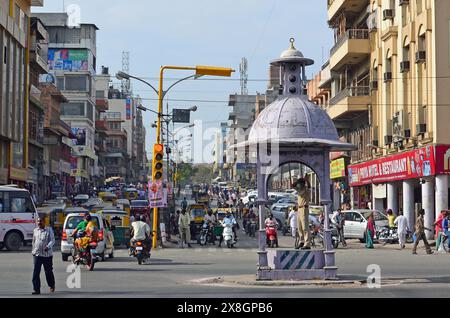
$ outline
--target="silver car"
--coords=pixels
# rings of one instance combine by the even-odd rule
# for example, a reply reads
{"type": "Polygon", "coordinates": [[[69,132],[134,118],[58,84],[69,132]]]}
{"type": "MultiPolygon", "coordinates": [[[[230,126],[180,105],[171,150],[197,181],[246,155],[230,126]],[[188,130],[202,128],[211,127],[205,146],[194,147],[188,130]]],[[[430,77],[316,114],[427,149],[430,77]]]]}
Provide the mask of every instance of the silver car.
{"type": "Polygon", "coordinates": [[[374,218],[375,224],[375,228],[378,229],[384,227],[388,227],[389,223],[387,216],[380,212],[381,211],[362,209],[355,209],[351,210],[342,211],[345,217],[344,234],[346,238],[354,238],[358,239],[362,242],[365,242],[366,238],[367,220],[372,213],[374,218]]]}

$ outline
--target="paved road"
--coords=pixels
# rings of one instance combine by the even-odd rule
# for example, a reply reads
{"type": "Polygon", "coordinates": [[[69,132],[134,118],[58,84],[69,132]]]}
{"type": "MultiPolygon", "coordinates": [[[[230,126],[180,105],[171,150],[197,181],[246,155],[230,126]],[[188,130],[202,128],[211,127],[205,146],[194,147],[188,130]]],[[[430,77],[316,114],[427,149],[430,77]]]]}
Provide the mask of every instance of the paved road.
{"type": "MultiPolygon", "coordinates": [[[[54,266],[57,283],[57,297],[216,297],[224,298],[233,297],[382,297],[446,297],[450,288],[450,255],[438,254],[429,256],[424,254],[414,256],[407,250],[400,251],[392,246],[383,248],[379,246],[373,250],[366,250],[354,241],[348,249],[339,249],[336,256],[340,274],[342,279],[365,279],[367,266],[371,264],[381,265],[382,288],[376,290],[365,287],[307,287],[214,286],[193,284],[191,280],[212,277],[238,275],[251,275],[255,273],[257,260],[256,241],[241,234],[238,248],[232,249],[209,247],[199,247],[195,244],[193,249],[168,248],[152,251],[152,257],[149,263],[141,266],[132,258],[128,257],[126,250],[117,250],[115,258],[101,263],[97,263],[94,272],[81,271],[81,289],[69,289],[66,285],[67,276],[66,269],[70,263],[62,262],[59,252],[55,252],[54,266]],[[392,281],[391,278],[404,279],[426,279],[418,281],[392,281]]],[[[32,259],[28,249],[17,253],[0,252],[0,297],[30,297],[31,287],[32,259]]],[[[291,238],[283,237],[280,244],[288,246],[292,244],[291,238]]],[[[41,297],[48,296],[47,289],[43,288],[41,297]]]]}

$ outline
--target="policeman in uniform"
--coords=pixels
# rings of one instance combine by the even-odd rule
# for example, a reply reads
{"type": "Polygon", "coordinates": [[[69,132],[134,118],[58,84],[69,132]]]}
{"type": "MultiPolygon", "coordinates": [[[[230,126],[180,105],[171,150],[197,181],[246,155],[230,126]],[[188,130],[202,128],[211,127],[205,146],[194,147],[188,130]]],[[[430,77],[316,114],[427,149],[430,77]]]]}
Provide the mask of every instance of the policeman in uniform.
{"type": "Polygon", "coordinates": [[[300,240],[300,248],[305,249],[311,249],[311,235],[309,229],[309,213],[310,191],[310,186],[308,181],[304,178],[300,178],[293,183],[292,187],[296,189],[298,193],[298,213],[297,217],[298,229],[300,240]]]}

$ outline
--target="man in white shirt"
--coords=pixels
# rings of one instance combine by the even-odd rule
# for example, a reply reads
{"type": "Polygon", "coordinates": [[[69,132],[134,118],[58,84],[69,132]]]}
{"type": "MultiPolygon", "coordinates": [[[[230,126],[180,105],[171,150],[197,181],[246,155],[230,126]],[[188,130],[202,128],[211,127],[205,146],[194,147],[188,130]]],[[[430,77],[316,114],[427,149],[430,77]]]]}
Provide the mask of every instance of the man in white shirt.
{"type": "Polygon", "coordinates": [[[397,227],[399,242],[401,249],[405,248],[407,229],[408,231],[407,219],[403,214],[403,213],[400,209],[399,214],[399,216],[394,220],[394,224],[398,226],[397,227]]]}
{"type": "Polygon", "coordinates": [[[290,211],[288,217],[288,222],[290,225],[292,236],[295,238],[297,234],[297,207],[293,208],[291,206],[290,211]]]}
{"type": "Polygon", "coordinates": [[[143,221],[143,216],[137,216],[137,220],[134,222],[132,224],[131,237],[132,235],[131,243],[133,244],[137,242],[138,241],[145,241],[145,247],[148,248],[149,244],[149,240],[151,236],[151,230],[148,224],[144,222],[143,221]]]}

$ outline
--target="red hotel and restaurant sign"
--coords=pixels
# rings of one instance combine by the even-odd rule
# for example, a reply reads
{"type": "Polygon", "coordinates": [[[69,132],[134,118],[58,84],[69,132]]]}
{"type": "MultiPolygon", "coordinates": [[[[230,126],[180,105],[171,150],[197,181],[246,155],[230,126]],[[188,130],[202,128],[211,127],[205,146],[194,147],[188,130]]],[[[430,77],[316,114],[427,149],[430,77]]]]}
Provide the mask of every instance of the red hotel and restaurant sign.
{"type": "Polygon", "coordinates": [[[370,184],[384,183],[388,182],[432,176],[438,174],[450,174],[450,145],[439,146],[434,146],[430,145],[425,147],[387,157],[374,160],[359,164],[351,165],[348,168],[350,186],[360,186],[370,184]]]}

